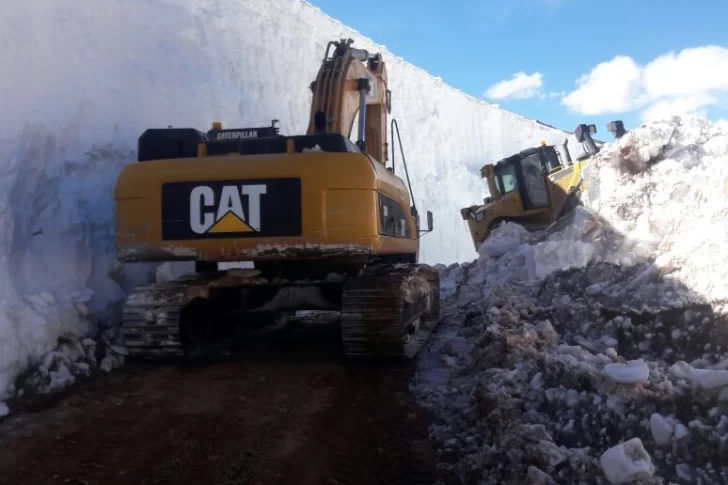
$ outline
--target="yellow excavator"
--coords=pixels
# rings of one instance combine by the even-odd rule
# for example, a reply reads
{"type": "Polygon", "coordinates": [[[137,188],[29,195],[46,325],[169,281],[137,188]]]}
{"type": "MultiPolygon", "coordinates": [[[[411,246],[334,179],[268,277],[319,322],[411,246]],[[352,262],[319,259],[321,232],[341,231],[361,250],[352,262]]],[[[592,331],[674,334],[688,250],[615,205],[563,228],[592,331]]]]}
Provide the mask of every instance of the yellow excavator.
{"type": "MultiPolygon", "coordinates": [[[[585,153],[574,162],[569,154],[567,137],[563,145],[565,164],[555,146],[542,142],[540,146],[529,148],[501,160],[494,164],[485,164],[480,171],[481,177],[486,179],[490,194],[481,205],[475,205],[461,209],[461,216],[467,223],[476,252],[499,223],[508,221],[517,223],[530,231],[544,229],[570,212],[578,205],[581,194],[586,188],[582,176],[582,169],[592,156],[599,152],[600,148],[592,137],[597,131],[595,125],[580,124],[574,131],[575,136],[585,149],[585,153]]],[[[623,135],[623,125],[620,120],[609,124],[609,131],[621,129],[619,136],[623,135]]]]}
{"type": "MultiPolygon", "coordinates": [[[[402,162],[408,185],[395,173],[393,142],[391,165],[387,166],[387,120],[392,108],[386,67],[381,55],[353,47],[351,38],[329,42],[312,89],[310,125],[304,135],[283,136],[276,127],[277,119],[268,127],[225,129],[216,121],[207,133],[191,128],[147,129],[138,140],[138,162],[124,166],[115,185],[117,258],[123,262],[195,261],[195,272],[172,281],[139,287],[129,295],[123,310],[122,334],[131,357],[185,359],[226,349],[249,328],[274,322],[279,314],[300,310],[332,310],[340,312],[341,341],[347,357],[414,357],[438,323],[440,310],[439,275],[433,267],[419,263],[419,238],[433,229],[432,213],[427,210],[427,229],[422,229],[404,158],[402,162]],[[218,262],[253,262],[253,268],[219,270],[218,262]],[[357,142],[349,141],[358,114],[357,142]]],[[[396,120],[391,120],[392,139],[397,128],[396,120]]]]}

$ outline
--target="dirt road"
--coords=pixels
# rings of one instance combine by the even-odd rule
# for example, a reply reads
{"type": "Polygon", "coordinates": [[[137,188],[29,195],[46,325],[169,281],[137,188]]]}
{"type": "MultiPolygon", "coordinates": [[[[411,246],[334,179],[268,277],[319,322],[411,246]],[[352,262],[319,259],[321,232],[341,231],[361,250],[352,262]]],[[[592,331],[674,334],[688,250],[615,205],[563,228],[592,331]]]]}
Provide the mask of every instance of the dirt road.
{"type": "Polygon", "coordinates": [[[339,353],[336,326],[311,325],[258,338],[245,347],[240,355],[222,363],[182,367],[129,364],[110,376],[89,380],[53,402],[30,403],[0,424],[0,484],[146,484],[424,484],[433,482],[434,454],[427,439],[425,418],[415,409],[407,391],[407,382],[413,365],[347,364],[339,353]]]}

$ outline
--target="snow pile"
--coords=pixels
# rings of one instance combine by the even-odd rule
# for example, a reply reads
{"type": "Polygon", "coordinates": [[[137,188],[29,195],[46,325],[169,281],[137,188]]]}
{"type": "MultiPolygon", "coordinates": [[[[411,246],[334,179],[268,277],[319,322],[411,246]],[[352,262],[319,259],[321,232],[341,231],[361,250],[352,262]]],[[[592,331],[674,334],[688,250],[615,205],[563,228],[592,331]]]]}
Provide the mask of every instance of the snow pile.
{"type": "Polygon", "coordinates": [[[393,93],[393,117],[397,117],[418,207],[434,210],[436,231],[423,240],[421,254],[426,261],[465,261],[474,255],[469,237],[459,218],[459,208],[482,201],[484,185],[476,173],[482,164],[545,140],[560,145],[566,133],[515,115],[453,89],[300,0],[222,0],[214,3],[198,0],[108,3],[102,8],[90,0],[48,5],[29,2],[6,6],[1,21],[0,57],[5,61],[0,83],[2,112],[11,114],[0,118],[0,376],[0,401],[14,378],[32,358],[54,350],[60,335],[95,336],[97,326],[113,318],[131,287],[154,279],[154,266],[119,266],[114,259],[113,185],[120,168],[136,159],[137,138],[147,127],[190,126],[206,131],[212,121],[221,120],[225,126],[264,126],[277,117],[283,134],[301,133],[308,124],[310,88],[328,41],[352,37],[356,46],[384,53],[393,93]]]}
{"type": "Polygon", "coordinates": [[[504,224],[482,245],[478,261],[441,269],[445,319],[423,359],[414,387],[424,404],[439,417],[430,432],[441,444],[441,471],[449,483],[630,483],[726,483],[728,474],[728,358],[728,246],[719,242],[728,240],[728,131],[696,118],[677,118],[642,126],[606,148],[591,163],[587,176],[588,196],[572,218],[540,233],[528,233],[515,224],[504,224]]]}

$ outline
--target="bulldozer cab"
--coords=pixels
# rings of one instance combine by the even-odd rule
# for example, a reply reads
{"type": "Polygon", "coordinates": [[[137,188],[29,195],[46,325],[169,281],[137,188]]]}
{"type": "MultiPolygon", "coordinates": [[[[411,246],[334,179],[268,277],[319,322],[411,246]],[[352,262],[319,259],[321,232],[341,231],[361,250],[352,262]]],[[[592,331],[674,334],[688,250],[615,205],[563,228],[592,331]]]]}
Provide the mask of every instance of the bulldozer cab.
{"type": "Polygon", "coordinates": [[[580,124],[574,132],[575,137],[585,149],[585,153],[574,161],[567,148],[568,137],[563,144],[565,160],[562,164],[561,154],[554,146],[541,142],[540,146],[529,148],[501,160],[494,164],[487,164],[481,168],[481,175],[487,182],[490,194],[484,201],[484,205],[474,205],[460,209],[462,219],[467,222],[476,251],[498,224],[509,221],[517,223],[529,230],[541,230],[573,209],[580,199],[581,194],[586,187],[582,175],[582,167],[601,149],[591,136],[596,133],[596,125],[580,124]]]}
{"type": "Polygon", "coordinates": [[[539,209],[551,206],[550,195],[546,175],[560,169],[562,165],[558,153],[553,146],[544,145],[534,148],[530,148],[498,162],[493,166],[486,165],[480,172],[488,181],[488,185],[491,192],[490,201],[512,193],[518,194],[523,210],[539,209]]]}

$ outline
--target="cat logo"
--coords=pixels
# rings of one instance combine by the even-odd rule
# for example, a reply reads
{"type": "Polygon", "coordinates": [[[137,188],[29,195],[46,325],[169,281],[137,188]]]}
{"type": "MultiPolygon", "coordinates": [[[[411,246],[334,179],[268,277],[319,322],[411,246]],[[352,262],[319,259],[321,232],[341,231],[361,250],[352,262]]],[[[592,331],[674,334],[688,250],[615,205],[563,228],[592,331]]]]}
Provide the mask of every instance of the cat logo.
{"type": "Polygon", "coordinates": [[[252,185],[225,185],[216,191],[212,187],[204,185],[194,187],[190,193],[190,227],[195,234],[243,233],[261,232],[261,196],[267,193],[267,184],[254,184],[252,185]],[[216,192],[220,195],[216,201],[216,192]],[[245,211],[243,202],[247,202],[245,211]]]}

